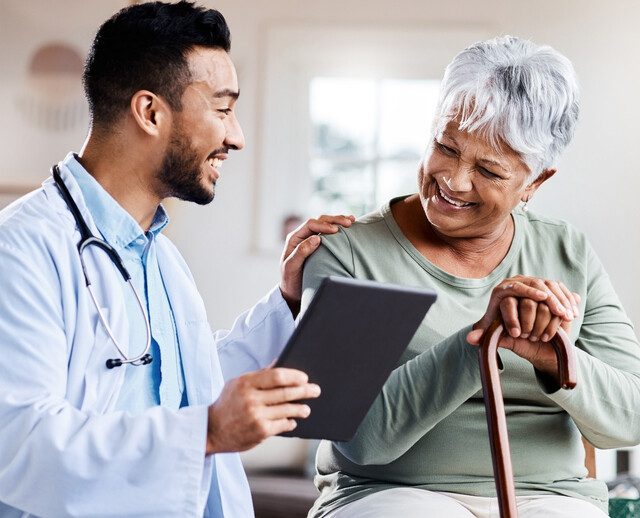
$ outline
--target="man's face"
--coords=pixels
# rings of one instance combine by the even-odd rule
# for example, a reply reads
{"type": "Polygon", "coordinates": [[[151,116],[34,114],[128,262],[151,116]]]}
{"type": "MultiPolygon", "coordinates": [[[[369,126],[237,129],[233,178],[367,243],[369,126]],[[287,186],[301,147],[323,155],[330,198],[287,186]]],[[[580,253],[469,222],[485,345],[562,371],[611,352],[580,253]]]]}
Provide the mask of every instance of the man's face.
{"type": "Polygon", "coordinates": [[[188,60],[192,81],[185,89],[182,96],[182,111],[173,113],[174,118],[171,136],[161,167],[158,173],[158,178],[164,191],[164,197],[172,196],[201,204],[207,204],[213,200],[222,162],[227,158],[229,149],[241,149],[244,145],[244,137],[234,111],[239,92],[235,68],[229,56],[224,50],[201,47],[197,47],[188,54],[188,60]]]}

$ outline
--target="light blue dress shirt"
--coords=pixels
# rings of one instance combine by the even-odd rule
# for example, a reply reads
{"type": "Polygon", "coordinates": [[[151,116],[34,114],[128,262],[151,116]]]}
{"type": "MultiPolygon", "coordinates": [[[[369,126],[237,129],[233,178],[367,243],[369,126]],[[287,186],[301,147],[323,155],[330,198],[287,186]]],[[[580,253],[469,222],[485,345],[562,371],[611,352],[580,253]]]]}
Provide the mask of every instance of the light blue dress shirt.
{"type": "MultiPolygon", "coordinates": [[[[151,354],[154,362],[145,366],[123,365],[126,370],[125,381],[115,408],[137,415],[158,404],[175,409],[186,405],[186,393],[178,340],[176,335],[174,318],[157,261],[156,237],[168,223],[169,219],[163,207],[159,206],[149,230],[145,232],[134,219],[84,168],[75,157],[67,160],[67,166],[79,185],[87,206],[103,239],[117,250],[129,272],[134,286],[146,307],[151,327],[151,354]]],[[[142,314],[131,290],[123,285],[123,292],[130,324],[129,357],[141,354],[146,344],[146,331],[142,314]]],[[[114,357],[119,356],[114,346],[114,357]]]]}
{"type": "MultiPolygon", "coordinates": [[[[150,366],[108,370],[104,362],[118,353],[100,322],[84,281],[77,245],[79,238],[75,221],[51,177],[41,187],[0,211],[0,446],[0,518],[22,518],[26,516],[158,516],[179,518],[187,516],[250,518],[254,516],[249,488],[238,453],[204,455],[209,405],[219,397],[226,380],[269,365],[281,352],[294,327],[292,316],[277,287],[236,320],[231,330],[211,331],[204,304],[187,266],[176,247],[161,233],[155,233],[143,265],[139,254],[142,283],[152,284],[151,265],[156,263],[164,291],[159,297],[140,291],[150,308],[154,336],[161,354],[153,362],[161,361],[157,398],[161,403],[134,417],[128,412],[117,411],[129,370],[152,372],[150,366]],[[170,328],[175,324],[174,343],[180,346],[173,373],[178,374],[183,363],[189,405],[177,410],[163,405],[163,387],[169,387],[165,343],[157,326],[160,318],[153,303],[160,297],[169,301],[170,328]]],[[[88,249],[85,258],[99,306],[103,307],[116,337],[128,349],[130,326],[143,327],[139,310],[131,317],[121,276],[105,253],[88,249]]],[[[75,176],[69,169],[74,157],[70,154],[59,165],[61,175],[89,228],[98,236],[97,219],[106,236],[121,253],[132,241],[117,243],[115,236],[125,237],[122,213],[93,204],[89,211],[76,176],[82,181],[93,179],[74,164],[75,176]]],[[[131,344],[131,355],[139,344],[131,344]]]]}

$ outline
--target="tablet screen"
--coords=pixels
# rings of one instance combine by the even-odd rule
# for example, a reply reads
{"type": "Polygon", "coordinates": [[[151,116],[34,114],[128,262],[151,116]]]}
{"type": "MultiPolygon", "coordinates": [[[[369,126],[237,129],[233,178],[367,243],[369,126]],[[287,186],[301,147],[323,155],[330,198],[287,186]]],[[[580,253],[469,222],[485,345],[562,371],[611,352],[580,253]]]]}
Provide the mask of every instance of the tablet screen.
{"type": "Polygon", "coordinates": [[[435,291],[349,278],[327,277],[322,283],[275,366],[299,369],[308,374],[310,382],[320,385],[322,392],[318,399],[304,401],[312,408],[308,419],[299,420],[296,429],[281,435],[345,441],[352,438],[361,422],[436,298],[435,291]]]}

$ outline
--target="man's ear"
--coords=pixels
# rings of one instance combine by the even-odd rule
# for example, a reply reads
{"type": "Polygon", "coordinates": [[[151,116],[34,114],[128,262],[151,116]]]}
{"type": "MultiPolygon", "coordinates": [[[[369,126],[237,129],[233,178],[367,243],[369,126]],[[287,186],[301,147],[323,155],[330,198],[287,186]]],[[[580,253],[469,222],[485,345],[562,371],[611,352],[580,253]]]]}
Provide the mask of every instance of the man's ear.
{"type": "Polygon", "coordinates": [[[159,136],[164,129],[170,116],[170,110],[166,102],[150,91],[144,90],[140,90],[132,96],[130,104],[131,114],[135,122],[140,129],[151,136],[159,136]]]}
{"type": "Polygon", "coordinates": [[[523,201],[529,200],[543,183],[553,176],[557,171],[555,168],[548,168],[550,169],[545,169],[525,188],[525,192],[523,197],[523,201]]]}

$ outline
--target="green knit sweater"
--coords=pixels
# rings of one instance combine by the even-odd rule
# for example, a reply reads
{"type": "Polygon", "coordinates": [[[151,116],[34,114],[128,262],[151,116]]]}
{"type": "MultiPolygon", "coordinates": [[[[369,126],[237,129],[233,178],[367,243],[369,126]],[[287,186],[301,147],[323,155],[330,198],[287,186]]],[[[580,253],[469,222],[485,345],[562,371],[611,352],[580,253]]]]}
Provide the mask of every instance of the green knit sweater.
{"type": "Polygon", "coordinates": [[[337,234],[323,237],[323,245],[305,264],[302,306],[305,310],[322,279],[328,275],[338,275],[435,289],[439,296],[351,441],[334,443],[323,440],[318,451],[316,484],[322,493],[308,516],[319,517],[351,501],[390,487],[405,486],[482,496],[496,496],[476,349],[466,343],[465,335],[486,310],[492,288],[504,278],[520,274],[560,280],[582,297],[579,317],[573,323],[571,335],[577,346],[578,386],[572,392],[548,387],[527,361],[504,349],[500,352],[504,367],[502,378],[517,494],[523,495],[551,493],[583,498],[606,510],[607,498],[605,483],[587,478],[581,434],[598,448],[620,447],[640,443],[640,345],[607,275],[585,237],[568,224],[517,210],[513,214],[516,229],[508,255],[490,275],[481,279],[458,278],[433,265],[421,255],[399,229],[388,204],[337,234]]]}

